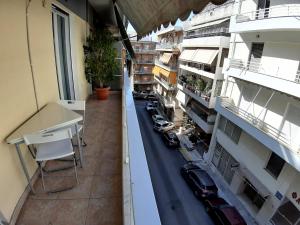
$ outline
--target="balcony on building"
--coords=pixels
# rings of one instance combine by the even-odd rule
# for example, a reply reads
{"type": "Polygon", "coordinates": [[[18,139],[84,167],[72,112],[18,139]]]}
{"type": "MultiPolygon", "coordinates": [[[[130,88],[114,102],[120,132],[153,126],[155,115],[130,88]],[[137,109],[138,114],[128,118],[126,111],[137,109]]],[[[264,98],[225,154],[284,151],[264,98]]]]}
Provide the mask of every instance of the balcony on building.
{"type": "Polygon", "coordinates": [[[171,82],[169,78],[161,74],[157,75],[155,75],[154,78],[154,80],[162,86],[168,91],[174,91],[176,88],[176,84],[175,84],[172,82],[171,82]]]}
{"type": "MultiPolygon", "coordinates": [[[[226,59],[224,63],[223,73],[228,76],[234,77],[261,85],[300,98],[299,87],[300,89],[300,62],[293,60],[289,62],[285,60],[284,63],[279,64],[274,64],[274,57],[271,61],[264,58],[264,55],[260,62],[254,61],[244,61],[240,59],[226,59]]],[[[281,61],[278,57],[276,61],[281,61]]]]}
{"type": "Polygon", "coordinates": [[[207,48],[200,48],[195,50],[193,49],[184,49],[179,58],[180,62],[179,68],[186,71],[200,75],[206,77],[210,79],[223,79],[222,68],[223,65],[221,61],[218,67],[217,63],[219,54],[223,57],[228,54],[228,50],[224,49],[221,52],[219,49],[213,48],[205,49],[207,48]]]}
{"type": "Polygon", "coordinates": [[[157,83],[154,79],[152,75],[151,76],[143,75],[145,76],[140,76],[134,77],[134,84],[153,84],[157,83]]]}
{"type": "MultiPolygon", "coordinates": [[[[282,121],[279,126],[279,128],[273,124],[277,119],[278,115],[276,115],[276,112],[272,112],[273,108],[267,109],[269,108],[264,109],[264,112],[269,112],[269,119],[265,113],[263,117],[261,113],[254,115],[250,109],[241,106],[237,106],[238,104],[233,98],[224,96],[217,98],[215,110],[223,116],[238,126],[255,139],[262,143],[264,145],[283,159],[298,171],[300,171],[300,152],[299,145],[295,137],[299,129],[299,124],[293,124],[293,122],[290,122],[283,118],[280,120],[282,121]],[[290,134],[286,134],[289,129],[290,134]]],[[[293,112],[291,112],[291,115],[284,115],[287,116],[293,117],[293,112]]],[[[295,116],[297,113],[294,108],[294,112],[295,116]]],[[[276,101],[274,104],[277,105],[276,101]]]]}
{"type": "Polygon", "coordinates": [[[300,13],[300,3],[286,4],[285,1],[271,1],[270,7],[257,10],[256,4],[247,7],[247,11],[241,13],[236,15],[232,16],[230,24],[230,33],[236,33],[272,31],[299,31],[300,23],[299,19],[300,13]]]}
{"type": "Polygon", "coordinates": [[[171,96],[165,96],[161,94],[160,94],[155,90],[157,89],[154,89],[158,98],[159,98],[159,101],[163,104],[165,108],[174,108],[175,106],[174,98],[171,96]]]}
{"type": "Polygon", "coordinates": [[[178,26],[171,26],[158,32],[157,33],[158,42],[156,46],[156,50],[160,52],[177,52],[178,54],[179,50],[178,45],[182,42],[182,38],[183,32],[182,27],[178,26]]]}
{"type": "Polygon", "coordinates": [[[211,134],[212,133],[215,122],[216,115],[214,111],[206,108],[193,99],[189,99],[187,104],[185,106],[181,104],[180,106],[185,113],[207,134],[211,134]]]}

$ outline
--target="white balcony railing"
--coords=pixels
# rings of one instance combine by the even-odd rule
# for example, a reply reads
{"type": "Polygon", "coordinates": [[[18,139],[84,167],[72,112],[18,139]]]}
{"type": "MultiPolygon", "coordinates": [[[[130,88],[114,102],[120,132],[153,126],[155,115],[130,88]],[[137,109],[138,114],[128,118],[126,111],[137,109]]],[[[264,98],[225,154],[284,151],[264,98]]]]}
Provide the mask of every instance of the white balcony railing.
{"type": "Polygon", "coordinates": [[[154,76],[155,80],[162,84],[165,88],[165,89],[170,90],[174,90],[176,89],[176,85],[170,83],[162,78],[158,76],[154,76]]]}
{"type": "Polygon", "coordinates": [[[159,43],[156,45],[156,49],[174,49],[178,48],[177,43],[159,43]]]}
{"type": "Polygon", "coordinates": [[[237,23],[252,21],[257,20],[270,18],[285,17],[291,17],[300,16],[300,5],[284,5],[280,6],[274,6],[269,8],[261,9],[254,11],[244,13],[237,15],[236,20],[237,23]]]}
{"type": "Polygon", "coordinates": [[[139,53],[148,53],[155,54],[156,52],[156,50],[154,49],[148,49],[134,48],[134,52],[139,53]]]}
{"type": "Polygon", "coordinates": [[[122,162],[123,168],[123,225],[161,225],[161,223],[159,215],[155,197],[152,183],[146,158],[144,147],[139,125],[132,93],[131,83],[126,70],[124,73],[124,83],[122,97],[122,109],[123,141],[123,158],[122,162]]]}
{"type": "MultiPolygon", "coordinates": [[[[284,76],[281,74],[269,72],[272,70],[270,70],[263,65],[262,63],[253,61],[245,62],[239,59],[230,59],[229,63],[229,67],[235,68],[247,71],[264,74],[281,79],[291,81],[296,83],[300,83],[300,71],[299,69],[293,77],[293,79],[286,79],[286,76],[284,76]]],[[[280,68],[278,67],[277,71],[280,71],[280,68]]]]}
{"type": "Polygon", "coordinates": [[[299,153],[299,149],[293,149],[293,140],[284,133],[283,132],[255,116],[247,111],[236,106],[230,98],[224,97],[219,97],[219,101],[222,106],[223,107],[240,117],[252,125],[281,143],[286,146],[291,150],[297,153],[298,154],[299,153]]]}
{"type": "Polygon", "coordinates": [[[207,27],[209,28],[205,28],[197,29],[193,30],[184,32],[184,37],[187,38],[207,37],[214,36],[230,36],[229,29],[230,28],[224,27],[207,27]]]}

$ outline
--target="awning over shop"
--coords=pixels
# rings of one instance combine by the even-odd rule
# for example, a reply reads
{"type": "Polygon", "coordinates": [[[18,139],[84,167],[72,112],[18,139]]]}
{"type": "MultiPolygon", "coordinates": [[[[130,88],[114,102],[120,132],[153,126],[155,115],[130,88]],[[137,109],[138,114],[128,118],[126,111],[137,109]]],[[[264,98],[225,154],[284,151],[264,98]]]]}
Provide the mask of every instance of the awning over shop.
{"type": "Polygon", "coordinates": [[[184,50],[180,56],[179,59],[183,61],[185,61],[199,63],[211,65],[214,60],[218,54],[218,50],[204,49],[199,49],[195,50],[184,50]]]}
{"type": "Polygon", "coordinates": [[[186,61],[192,61],[194,56],[196,52],[196,50],[184,50],[181,54],[179,58],[179,60],[186,61]]]}
{"type": "Polygon", "coordinates": [[[172,56],[172,53],[165,53],[160,57],[160,61],[166,64],[168,64],[172,56]]]}
{"type": "Polygon", "coordinates": [[[157,66],[154,66],[153,70],[152,68],[152,73],[157,76],[159,76],[160,70],[161,68],[157,66]]]}
{"type": "Polygon", "coordinates": [[[199,12],[210,2],[217,5],[226,2],[226,0],[159,0],[161,1],[153,0],[114,0],[122,11],[126,16],[140,37],[151,33],[152,29],[156,31],[163,24],[166,28],[170,22],[174,25],[179,17],[182,20],[186,20],[190,14],[191,10],[195,13],[199,12]]]}

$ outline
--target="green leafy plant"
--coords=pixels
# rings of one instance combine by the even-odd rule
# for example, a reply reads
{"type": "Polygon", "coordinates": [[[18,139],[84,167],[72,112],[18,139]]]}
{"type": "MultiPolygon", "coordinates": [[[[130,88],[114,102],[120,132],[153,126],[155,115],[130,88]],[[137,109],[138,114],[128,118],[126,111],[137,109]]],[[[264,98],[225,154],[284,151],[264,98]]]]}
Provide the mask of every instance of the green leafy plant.
{"type": "Polygon", "coordinates": [[[199,78],[195,80],[195,85],[197,90],[202,91],[204,90],[205,86],[205,82],[200,78],[199,78]]]}
{"type": "Polygon", "coordinates": [[[84,48],[85,56],[85,72],[88,82],[98,85],[99,88],[107,87],[111,81],[113,81],[115,75],[119,69],[119,65],[116,59],[117,57],[117,50],[113,46],[115,41],[112,35],[108,29],[97,29],[87,38],[87,44],[84,48]]]}

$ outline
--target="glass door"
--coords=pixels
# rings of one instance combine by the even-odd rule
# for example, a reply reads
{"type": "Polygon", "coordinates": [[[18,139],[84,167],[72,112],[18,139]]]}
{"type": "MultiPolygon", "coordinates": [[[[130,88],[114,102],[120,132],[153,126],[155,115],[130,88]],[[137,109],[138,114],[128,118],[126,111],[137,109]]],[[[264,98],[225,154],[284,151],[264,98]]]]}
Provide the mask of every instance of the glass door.
{"type": "Polygon", "coordinates": [[[58,84],[59,88],[60,98],[66,100],[71,100],[75,99],[74,91],[73,76],[71,62],[70,36],[69,18],[68,14],[65,13],[59,9],[53,6],[52,13],[53,26],[54,42],[55,52],[58,84]]]}

